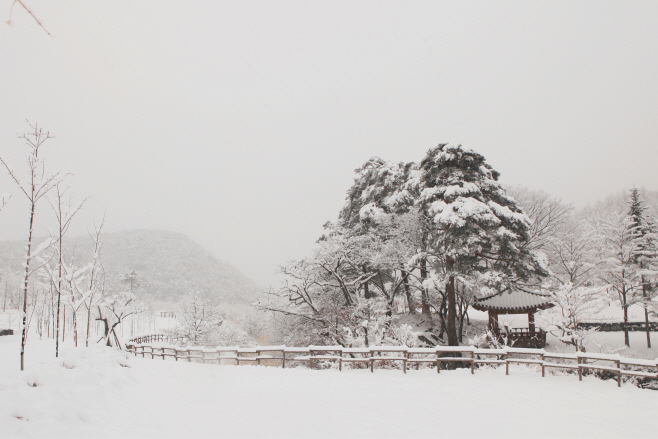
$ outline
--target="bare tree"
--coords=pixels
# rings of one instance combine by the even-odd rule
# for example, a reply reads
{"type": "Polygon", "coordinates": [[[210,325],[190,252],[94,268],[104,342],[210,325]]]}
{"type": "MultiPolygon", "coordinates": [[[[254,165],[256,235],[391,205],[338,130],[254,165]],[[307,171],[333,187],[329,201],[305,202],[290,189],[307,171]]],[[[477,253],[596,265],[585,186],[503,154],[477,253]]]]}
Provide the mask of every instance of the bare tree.
{"type": "Polygon", "coordinates": [[[188,341],[193,345],[206,340],[213,332],[221,326],[223,322],[223,318],[217,308],[213,306],[209,300],[201,297],[198,293],[187,295],[182,305],[182,314],[179,320],[179,326],[173,333],[174,337],[188,341]]]}
{"type": "Polygon", "coordinates": [[[18,137],[24,139],[30,150],[27,162],[29,173],[28,181],[23,183],[5,160],[0,157],[0,161],[16,184],[29,202],[29,219],[28,240],[26,248],[26,255],[24,264],[25,270],[24,274],[23,289],[22,332],[20,358],[21,370],[24,370],[24,353],[27,336],[26,326],[27,322],[27,306],[28,284],[30,276],[30,260],[50,245],[51,241],[47,240],[32,254],[33,230],[36,207],[39,201],[52,189],[59,183],[59,173],[46,175],[43,159],[39,154],[43,145],[48,139],[52,138],[48,132],[44,132],[36,125],[30,126],[33,131],[18,137]]]}
{"type": "Polygon", "coordinates": [[[100,340],[105,340],[106,346],[111,346],[111,337],[113,337],[117,347],[121,347],[119,340],[115,332],[115,328],[123,322],[128,317],[132,315],[141,313],[146,311],[146,306],[138,300],[134,294],[129,292],[121,292],[107,297],[97,306],[98,314],[97,321],[103,322],[104,326],[104,335],[100,340]]]}
{"type": "Polygon", "coordinates": [[[596,268],[602,263],[597,257],[597,235],[596,226],[581,220],[578,224],[574,222],[568,225],[557,235],[549,238],[545,247],[550,263],[551,274],[562,286],[571,283],[575,289],[584,284],[592,284],[597,275],[596,268]]]}
{"type": "Polygon", "coordinates": [[[57,294],[57,301],[55,326],[56,328],[56,357],[58,357],[59,349],[60,317],[62,290],[67,285],[62,283],[62,278],[64,266],[63,248],[63,239],[67,232],[75,215],[82,207],[87,198],[73,205],[70,196],[67,203],[65,200],[65,194],[69,191],[70,187],[62,188],[61,185],[62,181],[58,181],[55,187],[54,195],[48,199],[56,218],[58,229],[53,237],[57,245],[57,267],[56,269],[57,273],[55,276],[55,270],[49,270],[51,276],[51,280],[57,294]]]}
{"type": "Polygon", "coordinates": [[[599,247],[602,263],[600,267],[601,279],[613,294],[616,294],[623,312],[625,345],[630,347],[628,323],[628,309],[634,304],[642,301],[640,275],[638,268],[634,265],[634,249],[632,239],[631,222],[628,216],[614,214],[611,218],[599,220],[597,226],[599,234],[599,247]],[[640,290],[638,295],[638,285],[640,290]]]}
{"type": "Polygon", "coordinates": [[[529,239],[524,245],[531,250],[539,250],[543,249],[551,238],[555,237],[568,222],[569,216],[573,209],[572,205],[564,205],[561,201],[542,191],[535,191],[519,186],[515,186],[506,188],[508,192],[521,206],[532,222],[529,231],[529,239]]]}
{"type": "Polygon", "coordinates": [[[101,300],[104,293],[104,271],[101,262],[100,255],[101,245],[100,236],[104,223],[104,217],[99,226],[93,225],[95,226],[93,236],[90,232],[90,236],[94,242],[94,252],[91,264],[91,272],[89,277],[88,292],[87,298],[85,302],[85,306],[87,309],[87,327],[85,345],[88,346],[90,333],[91,319],[91,308],[100,300],[101,300]]]}
{"type": "Polygon", "coordinates": [[[570,282],[549,291],[552,299],[557,306],[551,308],[540,314],[539,318],[544,327],[566,345],[574,346],[577,351],[584,352],[586,339],[597,329],[583,329],[579,324],[592,318],[599,312],[608,305],[604,287],[590,286],[582,286],[576,287],[570,282]]]}

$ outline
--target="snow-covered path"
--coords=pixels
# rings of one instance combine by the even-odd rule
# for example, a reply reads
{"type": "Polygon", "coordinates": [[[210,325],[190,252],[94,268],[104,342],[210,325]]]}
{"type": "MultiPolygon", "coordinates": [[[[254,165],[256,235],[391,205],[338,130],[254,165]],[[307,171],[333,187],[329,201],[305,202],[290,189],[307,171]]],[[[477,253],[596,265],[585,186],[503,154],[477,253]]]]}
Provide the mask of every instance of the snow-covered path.
{"type": "Polygon", "coordinates": [[[503,370],[478,370],[474,376],[467,370],[447,371],[437,375],[433,370],[410,371],[406,374],[392,370],[317,371],[302,369],[281,369],[252,366],[220,366],[124,357],[108,348],[77,349],[67,346],[60,362],[50,358],[50,342],[32,341],[27,354],[27,373],[17,372],[18,337],[0,337],[0,431],[3,438],[26,437],[108,437],[163,438],[250,437],[286,438],[299,437],[424,437],[586,438],[655,437],[658,432],[655,410],[658,405],[658,392],[638,389],[629,385],[617,388],[615,382],[586,377],[582,383],[573,376],[550,376],[543,379],[537,372],[520,367],[512,369],[510,377],[503,370]]]}

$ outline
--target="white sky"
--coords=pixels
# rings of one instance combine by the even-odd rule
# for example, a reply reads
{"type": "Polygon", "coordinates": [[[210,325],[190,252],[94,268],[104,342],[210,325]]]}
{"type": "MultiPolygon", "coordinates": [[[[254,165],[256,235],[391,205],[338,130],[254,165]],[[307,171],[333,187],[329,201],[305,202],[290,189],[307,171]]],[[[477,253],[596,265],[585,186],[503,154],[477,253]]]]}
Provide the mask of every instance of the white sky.
{"type": "MultiPolygon", "coordinates": [[[[12,26],[6,25],[12,0],[0,0],[0,154],[22,171],[25,148],[16,136],[28,129],[25,119],[39,123],[57,137],[47,145],[47,167],[76,174],[71,180],[77,194],[93,196],[71,233],[83,233],[106,210],[108,232],[147,227],[183,232],[263,285],[269,284],[278,265],[310,252],[326,221],[336,219],[356,168],[373,155],[396,161],[420,160],[429,148],[441,142],[459,142],[483,154],[502,175],[502,182],[542,189],[579,206],[634,185],[658,189],[658,2],[490,2],[395,2],[111,1],[25,0],[54,38],[49,38],[22,9],[15,7],[12,26]]],[[[0,178],[0,192],[14,193],[11,203],[0,215],[0,239],[22,239],[28,221],[24,203],[4,172],[0,178]]],[[[41,231],[51,213],[41,213],[41,231]]]]}

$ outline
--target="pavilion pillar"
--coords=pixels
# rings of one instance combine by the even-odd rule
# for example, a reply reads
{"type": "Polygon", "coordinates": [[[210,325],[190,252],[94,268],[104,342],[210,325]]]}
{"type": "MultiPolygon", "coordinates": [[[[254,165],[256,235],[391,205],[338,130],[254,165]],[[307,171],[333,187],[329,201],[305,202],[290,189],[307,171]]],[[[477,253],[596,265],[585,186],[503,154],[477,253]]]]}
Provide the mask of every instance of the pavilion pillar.
{"type": "Polygon", "coordinates": [[[488,312],[489,316],[489,327],[490,329],[497,338],[500,334],[499,332],[498,321],[498,314],[491,310],[488,312]]]}
{"type": "Polygon", "coordinates": [[[535,333],[535,322],[534,318],[535,310],[533,310],[528,312],[528,316],[529,332],[531,335],[535,333]]]}

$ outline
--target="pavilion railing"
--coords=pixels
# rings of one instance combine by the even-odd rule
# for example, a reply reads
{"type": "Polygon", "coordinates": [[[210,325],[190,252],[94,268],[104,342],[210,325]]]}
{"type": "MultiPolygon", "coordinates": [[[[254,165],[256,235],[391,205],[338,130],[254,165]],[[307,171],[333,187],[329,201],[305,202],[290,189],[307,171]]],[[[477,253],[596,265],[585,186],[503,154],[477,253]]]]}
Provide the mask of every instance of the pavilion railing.
{"type": "Polygon", "coordinates": [[[505,334],[501,334],[498,339],[499,343],[507,345],[511,347],[526,348],[531,348],[542,349],[546,344],[546,332],[540,329],[530,332],[528,328],[512,328],[505,334]]]}

